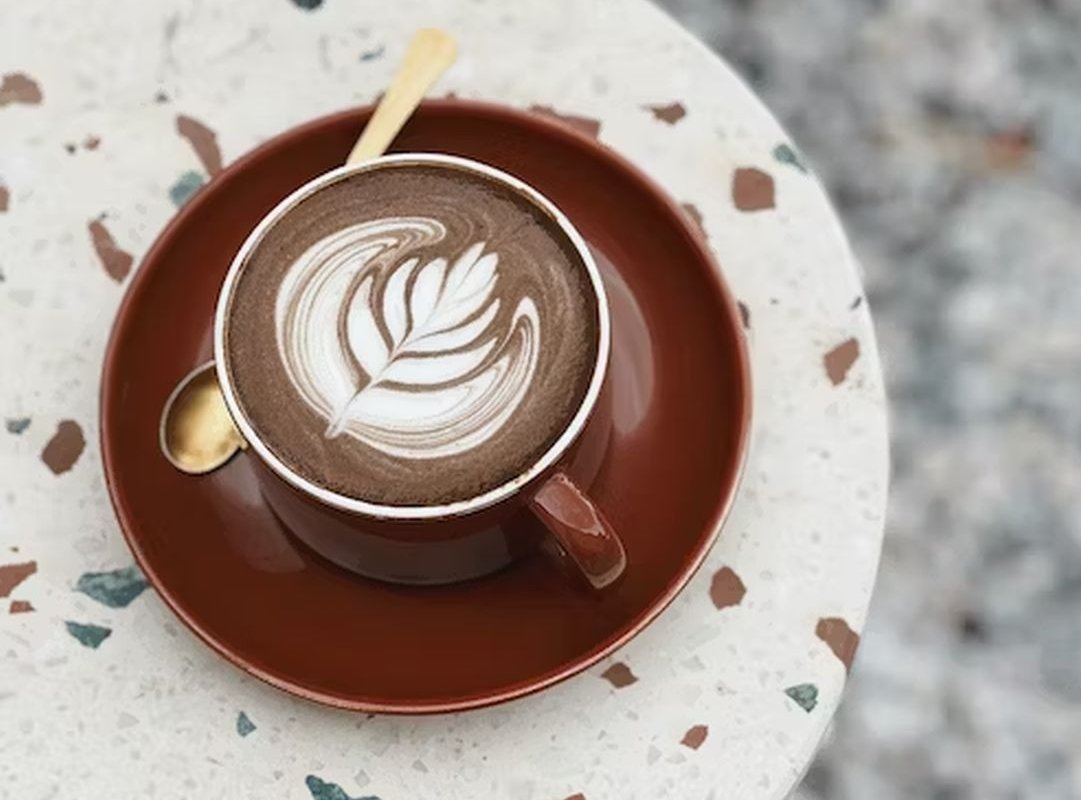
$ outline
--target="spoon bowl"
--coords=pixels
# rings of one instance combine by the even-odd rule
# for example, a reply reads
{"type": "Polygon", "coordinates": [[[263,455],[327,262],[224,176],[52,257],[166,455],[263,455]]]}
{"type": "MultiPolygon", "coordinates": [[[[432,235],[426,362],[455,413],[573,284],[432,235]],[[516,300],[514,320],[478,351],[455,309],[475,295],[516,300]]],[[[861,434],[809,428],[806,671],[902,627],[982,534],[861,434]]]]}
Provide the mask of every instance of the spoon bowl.
{"type": "Polygon", "coordinates": [[[164,405],[160,427],[161,450],[175,468],[185,473],[195,475],[204,474],[224,465],[238,450],[246,448],[246,442],[237,430],[227,409],[217,380],[214,361],[209,361],[196,368],[178,383],[164,405]]]}

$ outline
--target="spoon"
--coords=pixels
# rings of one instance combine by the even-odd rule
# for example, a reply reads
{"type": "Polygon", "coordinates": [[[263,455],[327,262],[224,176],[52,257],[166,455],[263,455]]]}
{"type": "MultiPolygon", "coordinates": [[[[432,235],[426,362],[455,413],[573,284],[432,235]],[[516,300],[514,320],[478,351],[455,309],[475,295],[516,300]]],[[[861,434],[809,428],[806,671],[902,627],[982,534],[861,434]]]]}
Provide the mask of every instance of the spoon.
{"type": "MultiPolygon", "coordinates": [[[[206,474],[225,464],[238,450],[246,448],[247,444],[235,426],[226,406],[216,375],[215,362],[211,360],[198,367],[180,381],[165,403],[160,424],[160,446],[165,456],[177,470],[190,474],[206,474]]],[[[431,27],[417,31],[399,69],[346,160],[347,165],[362,163],[382,155],[420,103],[428,89],[455,60],[457,51],[456,42],[445,32],[431,27]]]]}

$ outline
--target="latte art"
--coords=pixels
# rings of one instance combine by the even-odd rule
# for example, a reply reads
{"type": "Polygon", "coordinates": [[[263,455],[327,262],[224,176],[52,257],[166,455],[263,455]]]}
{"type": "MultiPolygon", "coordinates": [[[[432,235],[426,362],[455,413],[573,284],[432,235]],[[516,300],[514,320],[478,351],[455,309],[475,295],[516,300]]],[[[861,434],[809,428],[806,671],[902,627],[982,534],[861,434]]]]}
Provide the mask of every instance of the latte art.
{"type": "Polygon", "coordinates": [[[380,163],[333,178],[263,226],[246,246],[219,308],[222,330],[218,348],[240,419],[277,462],[310,484],[350,499],[386,506],[435,506],[476,498],[521,476],[557,442],[582,404],[596,371],[601,338],[596,288],[582,255],[550,211],[513,186],[467,167],[402,160],[380,163]]]}
{"type": "Polygon", "coordinates": [[[442,241],[447,229],[434,218],[383,218],[351,226],[327,236],[308,248],[287,270],[278,289],[275,313],[279,352],[291,382],[305,402],[327,422],[325,438],[347,435],[389,455],[412,459],[436,458],[460,454],[489,440],[518,409],[535,375],[540,343],[540,321],[535,302],[527,296],[515,299],[500,290],[498,253],[485,251],[485,242],[473,243],[451,263],[441,256],[424,262],[414,252],[442,241]],[[513,302],[511,314],[499,314],[513,302]]]}

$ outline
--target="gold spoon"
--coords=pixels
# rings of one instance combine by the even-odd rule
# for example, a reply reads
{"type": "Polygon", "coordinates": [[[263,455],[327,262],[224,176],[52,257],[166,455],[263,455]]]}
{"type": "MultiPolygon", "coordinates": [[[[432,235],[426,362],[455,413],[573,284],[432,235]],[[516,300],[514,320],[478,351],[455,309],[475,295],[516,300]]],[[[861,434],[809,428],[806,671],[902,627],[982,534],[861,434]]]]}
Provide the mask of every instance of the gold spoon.
{"type": "MultiPolygon", "coordinates": [[[[247,444],[235,426],[226,406],[216,377],[215,364],[212,360],[195,369],[180,381],[164,405],[160,428],[160,445],[165,456],[178,470],[191,474],[205,474],[221,466],[247,444]]],[[[347,159],[346,164],[357,164],[382,155],[417,107],[430,87],[456,58],[457,48],[453,38],[439,29],[428,28],[417,31],[399,69],[347,159]]]]}

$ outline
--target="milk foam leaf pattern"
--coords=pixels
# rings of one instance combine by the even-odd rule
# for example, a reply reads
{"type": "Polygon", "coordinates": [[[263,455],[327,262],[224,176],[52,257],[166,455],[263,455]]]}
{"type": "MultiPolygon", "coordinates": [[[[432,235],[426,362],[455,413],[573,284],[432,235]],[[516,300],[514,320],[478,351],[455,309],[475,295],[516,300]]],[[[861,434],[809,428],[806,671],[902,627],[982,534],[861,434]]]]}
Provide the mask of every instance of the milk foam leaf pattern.
{"type": "Polygon", "coordinates": [[[537,306],[528,295],[509,297],[501,294],[498,253],[485,251],[486,242],[474,242],[455,258],[420,258],[411,254],[444,239],[444,225],[429,218],[391,218],[355,225],[321,239],[291,265],[280,286],[276,308],[279,351],[293,385],[309,406],[327,421],[325,436],[330,440],[346,434],[388,454],[406,458],[436,458],[464,452],[490,439],[520,405],[534,376],[538,360],[540,328],[537,306]]]}
{"type": "Polygon", "coordinates": [[[390,352],[379,330],[374,316],[367,310],[372,298],[373,276],[367,276],[361,283],[354,295],[346,320],[346,335],[349,346],[360,367],[370,376],[378,375],[384,370],[390,357],[390,352]]]}

